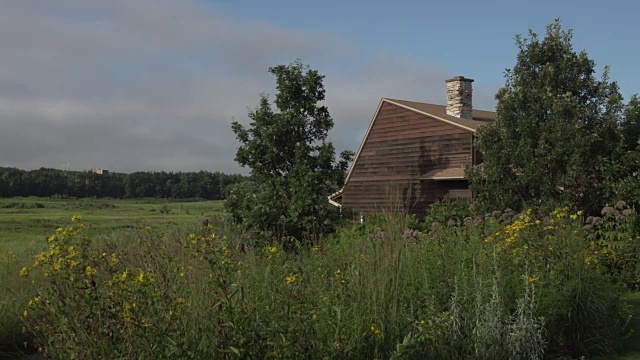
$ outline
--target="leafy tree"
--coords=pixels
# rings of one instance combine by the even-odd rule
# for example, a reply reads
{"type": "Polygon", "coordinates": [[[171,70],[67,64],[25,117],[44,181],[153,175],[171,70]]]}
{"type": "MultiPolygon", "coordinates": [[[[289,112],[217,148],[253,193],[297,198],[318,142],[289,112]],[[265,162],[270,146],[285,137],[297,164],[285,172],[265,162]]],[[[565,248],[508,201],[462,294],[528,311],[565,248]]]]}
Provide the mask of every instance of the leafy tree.
{"type": "Polygon", "coordinates": [[[575,52],[572,46],[572,31],[563,31],[559,19],[547,26],[546,36],[542,39],[530,29],[528,37],[515,36],[519,51],[516,65],[505,73],[506,84],[497,94],[497,119],[479,130],[478,148],[483,155],[483,164],[467,170],[476,209],[484,211],[495,209],[533,207],[548,205],[565,205],[586,210],[594,209],[605,201],[605,181],[607,164],[612,162],[621,144],[621,138],[618,126],[623,106],[617,83],[609,81],[607,67],[600,81],[594,77],[595,65],[585,51],[575,52]]]}
{"type": "Polygon", "coordinates": [[[325,99],[324,76],[297,61],[288,65],[281,65],[268,69],[276,78],[278,92],[275,98],[275,111],[271,105],[267,95],[261,93],[259,105],[247,115],[252,121],[247,128],[236,121],[232,122],[232,128],[241,145],[237,151],[236,160],[241,166],[251,168],[252,182],[239,185],[233,188],[227,199],[226,208],[234,219],[268,238],[286,236],[293,236],[299,239],[306,235],[319,234],[331,228],[326,220],[336,219],[337,211],[327,203],[327,196],[338,188],[342,182],[353,153],[349,151],[342,152],[340,159],[336,160],[334,146],[327,139],[328,133],[333,126],[333,121],[326,106],[318,104],[325,99]]]}
{"type": "Polygon", "coordinates": [[[631,205],[640,205],[640,99],[636,93],[630,100],[624,110],[624,116],[620,126],[624,141],[623,146],[620,152],[617,156],[618,161],[609,166],[607,183],[609,186],[609,195],[610,203],[614,203],[618,200],[624,200],[631,205]]]}
{"type": "Polygon", "coordinates": [[[633,150],[637,148],[640,143],[640,97],[636,93],[630,100],[624,110],[624,118],[621,124],[621,127],[624,138],[624,145],[626,150],[633,150]]]}
{"type": "Polygon", "coordinates": [[[213,173],[202,171],[196,173],[136,172],[129,174],[118,173],[96,174],[90,171],[62,171],[58,169],[43,168],[28,171],[11,168],[0,167],[0,197],[27,196],[53,196],[90,197],[136,198],[143,197],[165,197],[186,198],[199,197],[211,200],[220,200],[226,196],[225,188],[230,185],[245,181],[247,177],[235,174],[213,173]]]}

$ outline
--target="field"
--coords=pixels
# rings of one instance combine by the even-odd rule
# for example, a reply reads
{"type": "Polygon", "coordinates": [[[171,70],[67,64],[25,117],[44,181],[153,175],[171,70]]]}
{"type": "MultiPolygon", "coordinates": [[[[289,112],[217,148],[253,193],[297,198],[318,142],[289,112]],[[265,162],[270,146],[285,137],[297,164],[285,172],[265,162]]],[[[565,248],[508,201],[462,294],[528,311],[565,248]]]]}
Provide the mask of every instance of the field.
{"type": "Polygon", "coordinates": [[[21,198],[0,199],[0,252],[14,251],[19,252],[38,244],[42,240],[68,221],[74,215],[81,215],[96,234],[107,234],[114,231],[130,229],[141,226],[153,226],[163,229],[179,227],[197,227],[206,219],[222,213],[222,201],[188,201],[168,199],[139,199],[131,200],[109,199],[57,199],[28,197],[30,198],[21,198]]]}
{"type": "Polygon", "coordinates": [[[0,360],[7,351],[9,358],[13,358],[13,345],[28,339],[20,333],[22,325],[18,316],[31,295],[26,293],[25,285],[15,276],[21,267],[31,262],[34,254],[46,247],[46,238],[58,228],[67,224],[72,216],[81,215],[88,225],[87,233],[97,238],[104,237],[119,237],[135,229],[148,226],[161,231],[186,231],[201,227],[202,222],[222,213],[222,201],[207,201],[160,199],[139,199],[131,200],[109,199],[83,199],[18,198],[0,199],[0,360]]]}
{"type": "MultiPolygon", "coordinates": [[[[504,223],[489,218],[420,230],[411,219],[388,216],[370,219],[366,225],[351,226],[308,247],[288,241],[257,245],[242,229],[214,218],[222,213],[222,202],[201,201],[13,198],[0,201],[0,358],[15,358],[25,342],[61,358],[276,358],[287,359],[310,358],[393,359],[432,358],[539,358],[544,353],[568,356],[606,354],[605,358],[640,359],[640,293],[622,293],[603,272],[613,255],[588,240],[580,215],[558,210],[538,221],[534,213],[519,214],[504,223]],[[205,218],[212,219],[212,226],[202,227],[205,218]]],[[[623,225],[611,225],[610,232],[623,233],[623,225]]]]}

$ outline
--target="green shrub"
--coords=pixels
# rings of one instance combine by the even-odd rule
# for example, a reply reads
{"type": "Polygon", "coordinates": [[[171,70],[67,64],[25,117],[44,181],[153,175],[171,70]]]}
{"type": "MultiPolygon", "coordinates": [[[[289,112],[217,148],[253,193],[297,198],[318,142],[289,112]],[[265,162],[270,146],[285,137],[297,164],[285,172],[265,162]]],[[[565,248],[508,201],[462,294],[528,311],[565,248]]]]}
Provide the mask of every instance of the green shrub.
{"type": "Polygon", "coordinates": [[[588,217],[585,227],[592,231],[592,238],[597,246],[602,248],[604,252],[601,257],[600,266],[613,282],[621,285],[630,290],[640,290],[640,218],[634,208],[629,208],[624,201],[620,201],[614,206],[606,206],[601,210],[602,217],[588,217]]]}
{"type": "Polygon", "coordinates": [[[461,200],[459,201],[435,203],[429,206],[428,213],[424,220],[424,229],[431,229],[434,223],[445,225],[459,225],[463,223],[465,218],[471,217],[471,214],[468,201],[461,200]]]}
{"type": "Polygon", "coordinates": [[[38,202],[17,202],[13,201],[15,202],[0,203],[0,208],[11,208],[26,209],[43,208],[46,206],[42,203],[38,202]]]}

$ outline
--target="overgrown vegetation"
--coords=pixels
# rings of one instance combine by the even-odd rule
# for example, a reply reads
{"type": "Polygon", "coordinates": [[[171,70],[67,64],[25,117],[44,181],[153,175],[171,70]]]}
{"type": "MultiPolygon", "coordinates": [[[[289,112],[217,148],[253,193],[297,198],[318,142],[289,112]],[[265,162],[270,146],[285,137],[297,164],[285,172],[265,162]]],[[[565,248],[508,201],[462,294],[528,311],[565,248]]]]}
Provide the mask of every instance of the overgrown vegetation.
{"type": "Polygon", "coordinates": [[[20,271],[32,295],[21,316],[41,351],[65,358],[352,358],[357,359],[418,358],[512,359],[614,354],[627,333],[630,310],[621,299],[621,289],[610,278],[617,254],[599,239],[615,237],[636,214],[608,221],[616,222],[614,227],[584,228],[584,216],[559,209],[551,214],[500,212],[487,217],[470,217],[456,226],[436,226],[430,231],[408,230],[410,219],[385,216],[371,225],[349,227],[323,243],[286,252],[281,244],[252,248],[244,245],[247,235],[234,226],[220,222],[197,231],[182,233],[164,233],[141,227],[134,232],[97,241],[84,235],[87,230],[78,217],[46,239],[48,248],[34,257],[34,262],[20,271]]]}

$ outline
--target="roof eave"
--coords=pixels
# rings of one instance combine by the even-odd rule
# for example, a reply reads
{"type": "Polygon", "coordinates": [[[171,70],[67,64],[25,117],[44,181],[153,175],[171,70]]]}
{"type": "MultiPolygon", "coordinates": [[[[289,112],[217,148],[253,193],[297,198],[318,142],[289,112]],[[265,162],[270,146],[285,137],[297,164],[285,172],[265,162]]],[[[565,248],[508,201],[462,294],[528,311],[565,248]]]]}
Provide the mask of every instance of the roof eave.
{"type": "Polygon", "coordinates": [[[328,196],[328,200],[330,204],[336,207],[341,208],[342,206],[343,205],[339,203],[334,200],[336,199],[342,196],[342,195],[344,188],[343,188],[341,189],[335,193],[328,196]]]}
{"type": "Polygon", "coordinates": [[[418,178],[421,180],[462,180],[467,179],[466,177],[462,176],[445,176],[441,177],[424,177],[418,178]]]}

